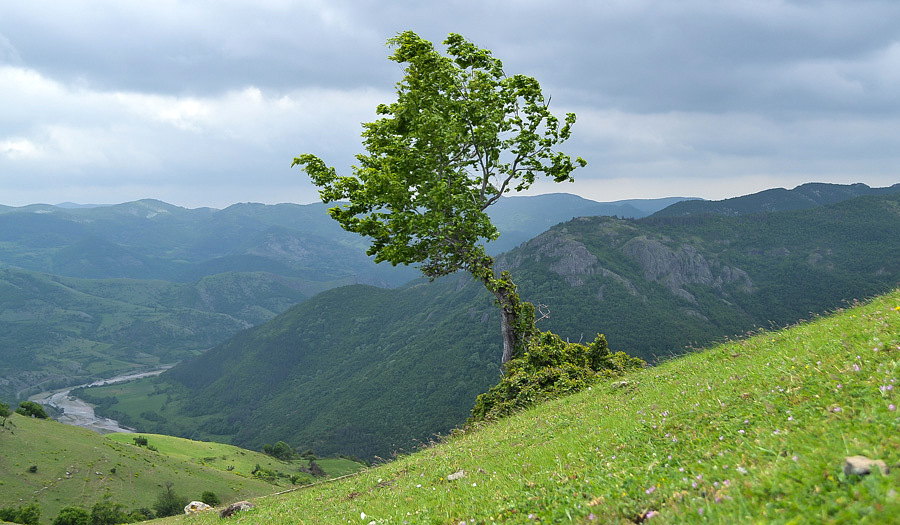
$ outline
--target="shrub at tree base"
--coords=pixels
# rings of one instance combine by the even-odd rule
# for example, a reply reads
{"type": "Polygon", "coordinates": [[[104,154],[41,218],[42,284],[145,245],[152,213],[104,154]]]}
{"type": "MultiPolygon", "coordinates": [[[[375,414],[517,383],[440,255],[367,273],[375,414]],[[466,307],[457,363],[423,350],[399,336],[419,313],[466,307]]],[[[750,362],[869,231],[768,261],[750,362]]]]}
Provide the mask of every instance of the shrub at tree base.
{"type": "Polygon", "coordinates": [[[577,392],[595,383],[600,379],[616,377],[629,370],[642,367],[646,364],[643,360],[629,356],[623,352],[611,353],[603,335],[599,333],[595,340],[587,346],[577,343],[567,343],[554,333],[542,332],[529,341],[525,354],[506,363],[506,372],[499,383],[477,398],[469,422],[498,419],[542,401],[577,392]]]}

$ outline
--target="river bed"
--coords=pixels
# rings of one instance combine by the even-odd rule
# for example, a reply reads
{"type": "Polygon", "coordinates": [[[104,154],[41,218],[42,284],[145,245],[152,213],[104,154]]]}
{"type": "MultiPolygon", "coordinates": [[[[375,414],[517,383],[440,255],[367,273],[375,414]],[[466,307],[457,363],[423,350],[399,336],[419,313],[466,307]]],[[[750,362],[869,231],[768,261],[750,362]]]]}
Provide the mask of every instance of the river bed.
{"type": "Polygon", "coordinates": [[[87,428],[102,434],[120,432],[131,433],[136,430],[121,425],[115,420],[98,416],[94,413],[94,406],[82,400],[70,395],[71,390],[83,387],[109,385],[157,375],[172,367],[168,366],[145,372],[128,374],[51,392],[43,392],[30,397],[29,399],[42,405],[51,406],[62,414],[56,419],[62,423],[87,428]]]}

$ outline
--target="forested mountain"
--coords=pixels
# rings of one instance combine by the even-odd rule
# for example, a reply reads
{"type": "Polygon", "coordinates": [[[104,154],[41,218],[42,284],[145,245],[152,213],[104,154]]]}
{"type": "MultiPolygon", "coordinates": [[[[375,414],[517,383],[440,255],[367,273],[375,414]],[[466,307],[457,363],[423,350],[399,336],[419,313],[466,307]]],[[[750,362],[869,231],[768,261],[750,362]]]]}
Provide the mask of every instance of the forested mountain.
{"type": "MultiPolygon", "coordinates": [[[[324,204],[296,205],[235,204],[223,210],[182,208],[151,199],[111,206],[33,205],[19,208],[0,206],[0,400],[12,401],[40,389],[87,382],[140,367],[177,362],[219,344],[244,329],[263,322],[324,289],[363,282],[384,287],[398,286],[419,275],[413,268],[376,265],[365,253],[365,240],[342,230],[328,215],[324,204]]],[[[583,214],[614,213],[642,216],[662,208],[679,198],[599,204],[573,195],[556,195],[502,198],[494,215],[502,234],[492,250],[521,243],[558,222],[583,214]]]]}
{"type": "Polygon", "coordinates": [[[658,199],[635,199],[604,203],[600,203],[569,194],[559,193],[536,196],[520,196],[504,198],[488,209],[492,221],[501,232],[500,238],[487,246],[490,253],[497,254],[507,251],[530,239],[554,225],[576,217],[593,216],[616,216],[622,218],[641,218],[678,202],[686,200],[683,196],[658,199]]]}
{"type": "Polygon", "coordinates": [[[771,189],[748,195],[717,201],[693,200],[674,203],[670,206],[652,214],[657,217],[682,216],[708,214],[735,215],[807,209],[839,202],[860,196],[893,194],[900,191],[900,183],[884,188],[873,188],[861,183],[845,185],[822,183],[807,183],[790,190],[782,188],[771,189]]]}
{"type": "Polygon", "coordinates": [[[356,281],[388,286],[403,284],[415,275],[408,269],[375,265],[365,254],[365,245],[361,239],[344,231],[328,217],[324,204],[294,205],[235,204],[223,210],[181,208],[151,199],[112,206],[70,209],[44,205],[0,209],[0,260],[3,264],[57,275],[97,279],[118,278],[159,279],[177,282],[188,282],[216,273],[262,271],[285,276],[325,282],[354,277],[356,281]]]}
{"type": "MultiPolygon", "coordinates": [[[[252,449],[277,439],[327,452],[340,452],[369,457],[408,447],[436,432],[444,432],[464,420],[476,396],[497,380],[500,345],[498,316],[487,293],[467,276],[455,275],[430,283],[418,283],[391,290],[359,286],[331,290],[161,376],[156,388],[167,404],[155,422],[135,417],[135,423],[150,430],[202,438],[225,439],[252,449]]],[[[547,305],[552,315],[538,325],[573,341],[590,340],[599,332],[605,333],[612,349],[652,360],[756,328],[788,324],[898,286],[900,276],[900,194],[876,197],[862,197],[814,209],[741,216],[713,215],[632,220],[603,217],[580,218],[559,225],[501,257],[498,263],[511,271],[524,298],[547,305]]]]}
{"type": "MultiPolygon", "coordinates": [[[[360,236],[343,231],[327,214],[327,206],[319,203],[305,205],[287,204],[269,205],[242,203],[220,210],[206,208],[188,209],[149,199],[111,206],[83,207],[62,207],[39,204],[17,208],[0,206],[0,266],[12,266],[56,275],[96,279],[120,278],[159,279],[177,282],[192,282],[202,277],[219,273],[261,271],[313,281],[329,282],[353,278],[356,282],[381,286],[398,286],[419,275],[412,268],[377,265],[364,254],[368,244],[360,236]]],[[[553,225],[578,216],[611,215],[641,218],[682,198],[656,199],[618,203],[599,203],[568,194],[552,194],[529,197],[504,197],[493,207],[492,217],[502,234],[492,252],[503,251],[529,239],[553,225]]]]}
{"type": "Polygon", "coordinates": [[[41,390],[93,381],[136,367],[174,363],[193,356],[254,325],[262,323],[325,288],[320,283],[263,273],[228,273],[205,277],[193,283],[121,279],[92,280],[57,276],[12,268],[0,268],[0,398],[15,399],[41,390]]]}

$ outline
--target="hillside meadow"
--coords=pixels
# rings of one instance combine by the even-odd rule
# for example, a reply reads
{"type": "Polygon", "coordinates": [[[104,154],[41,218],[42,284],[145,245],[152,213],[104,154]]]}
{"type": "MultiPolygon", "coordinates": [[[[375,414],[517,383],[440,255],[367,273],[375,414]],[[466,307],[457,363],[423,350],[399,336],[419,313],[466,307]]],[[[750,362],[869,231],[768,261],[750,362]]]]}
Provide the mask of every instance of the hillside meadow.
{"type": "MultiPolygon", "coordinates": [[[[571,396],[540,405],[503,420],[458,432],[439,443],[344,479],[254,500],[256,505],[236,520],[243,524],[384,523],[460,524],[465,523],[893,523],[900,517],[900,468],[865,476],[844,473],[845,457],[859,455],[882,460],[892,468],[900,462],[900,418],[897,413],[900,346],[900,290],[784,330],[765,332],[676,358],[571,396]]],[[[159,523],[196,524],[221,523],[215,512],[170,518],[159,523]]]]}
{"type": "MultiPolygon", "coordinates": [[[[16,507],[36,503],[41,507],[42,523],[50,523],[62,508],[75,505],[88,508],[108,494],[110,501],[121,504],[128,510],[152,507],[167,482],[172,482],[174,493],[189,499],[199,499],[204,491],[211,491],[226,503],[283,490],[291,486],[291,475],[299,483],[311,483],[316,479],[298,469],[308,461],[281,461],[260,453],[222,444],[194,441],[176,437],[146,434],[113,434],[103,436],[92,431],[47,420],[34,419],[12,414],[0,430],[0,507],[16,507]],[[135,446],[134,437],[143,436],[152,448],[135,446]],[[252,475],[258,467],[271,474],[267,479],[252,475]]],[[[362,464],[343,458],[324,458],[315,460],[330,478],[360,470],[362,464]]]]}

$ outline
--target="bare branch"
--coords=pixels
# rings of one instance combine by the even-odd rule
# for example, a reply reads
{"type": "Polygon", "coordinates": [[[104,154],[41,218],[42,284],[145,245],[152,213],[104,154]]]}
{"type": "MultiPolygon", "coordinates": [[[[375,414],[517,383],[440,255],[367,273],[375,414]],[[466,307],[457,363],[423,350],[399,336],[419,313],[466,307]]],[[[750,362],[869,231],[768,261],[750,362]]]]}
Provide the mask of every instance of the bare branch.
{"type": "Polygon", "coordinates": [[[539,302],[535,307],[537,312],[541,316],[535,319],[535,323],[545,319],[550,319],[550,310],[548,306],[539,302]]]}

